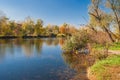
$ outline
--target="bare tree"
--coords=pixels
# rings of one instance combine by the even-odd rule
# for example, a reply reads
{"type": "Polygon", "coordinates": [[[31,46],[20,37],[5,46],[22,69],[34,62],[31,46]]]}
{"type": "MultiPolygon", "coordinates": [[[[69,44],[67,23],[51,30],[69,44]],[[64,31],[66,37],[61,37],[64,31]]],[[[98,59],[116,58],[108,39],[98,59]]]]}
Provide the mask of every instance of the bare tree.
{"type": "Polygon", "coordinates": [[[106,3],[106,7],[110,8],[112,10],[114,18],[113,16],[113,19],[116,24],[117,24],[119,37],[120,39],[120,0],[107,0],[106,3]]]}
{"type": "Polygon", "coordinates": [[[114,42],[115,41],[113,37],[114,35],[115,34],[111,31],[110,30],[110,25],[112,21],[111,16],[100,9],[102,5],[101,2],[102,4],[102,0],[91,0],[91,4],[89,8],[90,22],[90,24],[96,27],[98,27],[98,29],[101,29],[106,32],[112,42],[114,42]]]}

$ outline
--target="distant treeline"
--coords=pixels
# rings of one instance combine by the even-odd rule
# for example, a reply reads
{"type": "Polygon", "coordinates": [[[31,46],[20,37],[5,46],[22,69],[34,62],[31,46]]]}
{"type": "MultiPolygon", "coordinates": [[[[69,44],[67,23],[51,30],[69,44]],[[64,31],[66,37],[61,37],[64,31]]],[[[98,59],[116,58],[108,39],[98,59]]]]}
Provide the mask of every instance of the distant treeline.
{"type": "Polygon", "coordinates": [[[62,36],[71,35],[71,33],[73,33],[77,31],[77,29],[73,26],[65,23],[61,25],[62,26],[48,24],[47,26],[44,26],[43,21],[41,19],[37,19],[37,21],[34,21],[31,17],[27,17],[23,22],[18,22],[10,20],[5,16],[1,16],[0,19],[0,37],[3,38],[9,38],[24,37],[51,37],[62,36]]]}

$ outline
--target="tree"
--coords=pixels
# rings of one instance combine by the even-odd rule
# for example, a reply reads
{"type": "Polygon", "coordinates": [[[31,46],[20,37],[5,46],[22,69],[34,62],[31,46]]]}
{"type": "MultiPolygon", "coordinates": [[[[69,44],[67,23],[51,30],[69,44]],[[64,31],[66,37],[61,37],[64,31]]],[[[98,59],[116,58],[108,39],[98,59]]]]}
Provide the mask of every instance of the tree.
{"type": "Polygon", "coordinates": [[[42,34],[43,32],[43,21],[40,19],[38,19],[36,24],[35,25],[34,31],[35,30],[34,34],[38,36],[42,34]]]}
{"type": "Polygon", "coordinates": [[[32,36],[34,32],[34,21],[29,17],[28,16],[22,24],[23,34],[25,36],[32,36]]]}
{"type": "Polygon", "coordinates": [[[6,36],[11,35],[9,33],[10,29],[8,25],[8,17],[7,19],[4,15],[4,17],[1,17],[0,22],[0,33],[2,36],[6,36]]]}
{"type": "Polygon", "coordinates": [[[106,0],[106,7],[107,7],[112,10],[112,13],[114,14],[112,14],[114,22],[118,25],[115,26],[117,26],[119,37],[120,39],[120,0],[106,0]]]}
{"type": "Polygon", "coordinates": [[[17,25],[15,21],[9,21],[9,25],[10,33],[9,31],[10,35],[12,35],[16,36],[17,34],[16,30],[17,32],[17,25]]]}
{"type": "Polygon", "coordinates": [[[59,32],[59,27],[57,25],[53,25],[53,29],[51,30],[53,30],[53,34],[57,35],[59,32]]]}
{"type": "Polygon", "coordinates": [[[65,34],[67,33],[67,28],[68,24],[64,23],[59,29],[60,33],[65,34]]]}
{"type": "Polygon", "coordinates": [[[51,36],[52,32],[52,25],[50,24],[49,23],[46,27],[46,34],[47,36],[51,36]]]}
{"type": "Polygon", "coordinates": [[[67,34],[70,35],[71,35],[76,32],[77,32],[77,30],[74,26],[70,25],[69,25],[67,30],[67,34]]]}
{"type": "Polygon", "coordinates": [[[112,20],[111,16],[100,9],[102,5],[101,6],[102,0],[91,0],[91,4],[89,8],[90,22],[90,24],[94,25],[94,26],[99,28],[97,29],[101,29],[107,33],[111,41],[114,42],[114,40],[115,42],[114,37],[116,37],[114,33],[111,31],[110,26],[112,22],[112,20]]]}

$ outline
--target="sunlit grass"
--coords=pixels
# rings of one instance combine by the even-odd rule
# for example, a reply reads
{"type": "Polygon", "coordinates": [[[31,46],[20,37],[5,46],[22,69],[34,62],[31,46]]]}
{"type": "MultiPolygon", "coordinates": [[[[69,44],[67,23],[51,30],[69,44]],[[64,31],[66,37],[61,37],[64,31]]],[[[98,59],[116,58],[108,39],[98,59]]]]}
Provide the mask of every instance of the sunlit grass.
{"type": "Polygon", "coordinates": [[[91,74],[95,75],[97,79],[98,80],[105,80],[103,79],[109,80],[111,74],[107,74],[107,69],[114,66],[120,66],[120,55],[112,55],[114,56],[109,56],[107,59],[101,60],[97,62],[90,68],[91,74]],[[107,67],[107,68],[106,69],[106,67],[107,67]],[[105,77],[104,78],[104,76],[105,76],[105,77]]]}
{"type": "MultiPolygon", "coordinates": [[[[120,42],[118,43],[114,43],[108,46],[108,49],[111,50],[120,50],[120,42]]],[[[94,48],[98,50],[101,50],[105,48],[106,47],[100,44],[96,44],[95,46],[94,44],[94,48]]]]}
{"type": "Polygon", "coordinates": [[[120,43],[114,43],[114,44],[110,46],[110,50],[120,50],[120,43]]]}

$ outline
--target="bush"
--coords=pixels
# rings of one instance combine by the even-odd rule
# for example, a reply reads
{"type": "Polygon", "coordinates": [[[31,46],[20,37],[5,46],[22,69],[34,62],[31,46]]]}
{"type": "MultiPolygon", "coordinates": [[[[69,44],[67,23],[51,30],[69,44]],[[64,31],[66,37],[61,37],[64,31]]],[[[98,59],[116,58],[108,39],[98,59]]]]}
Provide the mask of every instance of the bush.
{"type": "Polygon", "coordinates": [[[65,37],[67,35],[63,34],[58,34],[57,37],[65,37]]]}
{"type": "Polygon", "coordinates": [[[91,41],[90,35],[84,30],[82,30],[80,31],[75,33],[70,37],[68,37],[66,41],[65,42],[65,43],[62,48],[63,50],[68,51],[72,51],[81,49],[87,46],[87,43],[91,41]]]}

